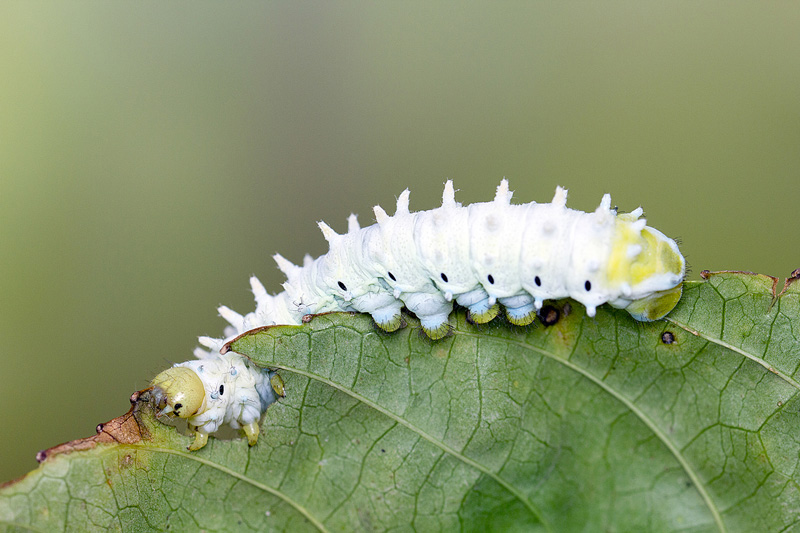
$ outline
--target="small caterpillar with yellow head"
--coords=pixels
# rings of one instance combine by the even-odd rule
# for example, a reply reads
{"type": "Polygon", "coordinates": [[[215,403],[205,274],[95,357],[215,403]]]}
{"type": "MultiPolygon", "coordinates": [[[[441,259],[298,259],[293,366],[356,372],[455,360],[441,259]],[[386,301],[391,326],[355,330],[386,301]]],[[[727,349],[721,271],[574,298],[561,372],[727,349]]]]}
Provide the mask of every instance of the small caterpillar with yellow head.
{"type": "Polygon", "coordinates": [[[280,379],[274,372],[259,368],[236,353],[218,354],[226,341],[253,328],[271,325],[300,325],[305,315],[342,311],[369,313],[379,328],[391,333],[402,326],[402,308],[416,314],[426,335],[436,341],[450,332],[449,316],[455,303],[467,308],[472,322],[486,323],[498,316],[501,304],[510,323],[523,326],[532,323],[545,300],[570,297],[584,305],[590,318],[603,303],[627,311],[638,321],[653,321],[666,315],[679,302],[686,264],[675,241],[647,225],[640,208],[625,214],[618,214],[607,193],[594,213],[566,208],[567,191],[559,186],[551,203],[512,204],[507,181],[502,179],[493,201],[463,206],[456,201],[452,181],[446,182],[441,207],[427,211],[410,212],[408,189],[399,196],[393,217],[377,206],[374,210],[377,223],[361,229],[354,214],[348,220],[348,232],[340,235],[323,222],[318,223],[329,245],[329,252],[316,259],[306,256],[301,267],[276,254],[275,261],[287,277],[283,292],[271,296],[255,276],[250,280],[256,303],[255,310],[243,316],[223,306],[218,311],[230,324],[223,339],[199,338],[208,351],[199,348],[195,353],[199,360],[182,363],[159,374],[153,381],[154,397],[161,414],[187,418],[196,438],[189,449],[201,449],[222,423],[243,428],[251,445],[257,443],[259,419],[267,406],[283,393],[280,379]]]}

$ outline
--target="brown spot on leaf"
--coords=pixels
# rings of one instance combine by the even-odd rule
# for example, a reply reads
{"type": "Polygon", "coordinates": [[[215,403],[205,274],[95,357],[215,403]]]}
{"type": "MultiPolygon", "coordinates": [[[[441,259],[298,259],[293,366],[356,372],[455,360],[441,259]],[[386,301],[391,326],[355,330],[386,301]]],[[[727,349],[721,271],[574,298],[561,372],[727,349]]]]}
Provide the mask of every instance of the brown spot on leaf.
{"type": "Polygon", "coordinates": [[[149,388],[133,394],[130,399],[132,405],[130,410],[125,414],[105,423],[98,424],[96,428],[97,434],[93,436],[64,443],[46,450],[40,451],[36,456],[37,461],[41,463],[54,456],[75,451],[89,450],[103,443],[114,443],[133,444],[149,438],[149,433],[144,425],[140,420],[140,410],[145,406],[149,408],[149,388]]]}
{"type": "Polygon", "coordinates": [[[555,325],[558,321],[560,317],[559,310],[555,307],[551,305],[545,305],[539,313],[539,317],[542,323],[546,326],[551,326],[555,325]]]}

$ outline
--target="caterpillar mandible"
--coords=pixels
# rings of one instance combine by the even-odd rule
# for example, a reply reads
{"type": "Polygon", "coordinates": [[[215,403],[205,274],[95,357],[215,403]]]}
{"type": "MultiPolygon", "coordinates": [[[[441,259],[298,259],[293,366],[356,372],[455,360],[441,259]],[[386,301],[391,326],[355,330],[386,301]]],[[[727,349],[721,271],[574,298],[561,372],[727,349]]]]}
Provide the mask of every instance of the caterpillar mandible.
{"type": "Polygon", "coordinates": [[[507,180],[502,179],[493,201],[463,206],[456,201],[452,180],[445,183],[441,207],[422,212],[410,212],[408,189],[399,195],[393,217],[378,206],[374,208],[376,224],[361,229],[354,214],[349,217],[347,234],[338,234],[323,222],[318,222],[330,250],[316,260],[307,255],[300,267],[277,254],[273,257],[287,278],[283,292],[271,296],[255,276],[250,281],[256,304],[255,310],[243,316],[222,305],[218,313],[230,323],[223,339],[200,337],[199,342],[209,350],[195,349],[196,361],[181,363],[159,374],[152,382],[158,413],[186,418],[196,438],[189,449],[201,449],[222,423],[243,428],[251,445],[257,442],[259,417],[283,390],[279,376],[268,370],[259,368],[233,352],[218,354],[226,341],[250,329],[270,325],[300,325],[305,315],[337,311],[369,312],[378,327],[390,333],[403,325],[401,309],[405,308],[417,316],[425,333],[434,341],[450,333],[449,317],[455,303],[467,308],[472,322],[487,323],[498,315],[501,304],[509,321],[517,325],[530,325],[545,300],[570,297],[584,305],[590,318],[603,303],[628,311],[638,321],[658,320],[672,310],[680,299],[686,263],[674,240],[646,224],[641,207],[627,214],[617,214],[607,193],[596,210],[588,213],[566,208],[567,190],[559,186],[551,203],[512,204],[507,180]]]}

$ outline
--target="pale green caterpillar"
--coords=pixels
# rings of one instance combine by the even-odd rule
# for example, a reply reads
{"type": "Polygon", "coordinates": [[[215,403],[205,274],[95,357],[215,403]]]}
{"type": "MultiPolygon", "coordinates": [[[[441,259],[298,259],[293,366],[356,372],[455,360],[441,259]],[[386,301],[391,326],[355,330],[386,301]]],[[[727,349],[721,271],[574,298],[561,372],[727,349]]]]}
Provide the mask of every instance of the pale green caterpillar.
{"type": "Polygon", "coordinates": [[[224,339],[200,338],[200,342],[211,351],[196,350],[199,361],[190,361],[164,371],[153,380],[154,394],[161,413],[187,418],[197,437],[189,449],[200,449],[223,422],[244,429],[251,445],[257,441],[259,416],[276,399],[270,380],[282,389],[274,374],[253,365],[234,352],[218,355],[225,341],[256,326],[301,324],[305,315],[336,311],[355,311],[371,314],[378,327],[391,332],[403,325],[401,311],[404,307],[419,318],[423,331],[432,339],[440,339],[450,332],[449,317],[455,303],[467,308],[472,322],[485,323],[496,317],[502,304],[507,319],[515,325],[530,325],[545,300],[570,297],[584,305],[588,316],[595,316],[596,308],[605,303],[628,312],[639,321],[658,320],[674,308],[680,298],[686,263],[674,240],[645,224],[641,207],[628,214],[617,214],[607,193],[596,210],[588,213],[566,208],[567,191],[559,186],[551,203],[512,204],[507,181],[502,179],[493,201],[463,206],[456,202],[452,181],[446,182],[441,207],[427,211],[410,213],[408,189],[399,196],[394,216],[375,206],[376,224],[361,229],[354,214],[348,220],[348,233],[339,235],[323,222],[318,223],[329,245],[328,253],[314,260],[308,255],[298,267],[277,254],[274,258],[287,277],[283,292],[271,296],[256,277],[250,279],[257,309],[243,316],[223,306],[218,311],[231,324],[224,339]]]}

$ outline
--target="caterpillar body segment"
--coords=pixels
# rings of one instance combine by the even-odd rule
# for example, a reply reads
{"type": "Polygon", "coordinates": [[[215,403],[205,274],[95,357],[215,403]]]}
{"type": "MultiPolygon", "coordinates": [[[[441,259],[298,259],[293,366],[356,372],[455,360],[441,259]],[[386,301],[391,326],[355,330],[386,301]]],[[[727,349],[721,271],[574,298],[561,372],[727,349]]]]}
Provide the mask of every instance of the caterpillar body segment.
{"type": "Polygon", "coordinates": [[[596,211],[588,213],[566,208],[567,191],[559,186],[551,203],[512,204],[507,182],[503,179],[493,201],[462,206],[455,199],[452,181],[446,183],[441,207],[416,213],[409,211],[409,191],[401,193],[393,216],[376,206],[377,224],[361,229],[352,216],[347,234],[339,235],[324,223],[319,223],[330,246],[329,253],[300,267],[279,265],[287,274],[286,292],[291,297],[278,300],[289,307],[274,310],[274,316],[256,311],[267,323],[299,323],[304,314],[344,310],[370,313],[380,327],[393,331],[401,322],[400,309],[405,307],[420,319],[424,331],[436,339],[447,333],[447,320],[455,302],[468,308],[474,322],[490,321],[498,313],[497,303],[504,305],[508,319],[517,324],[528,324],[545,300],[571,297],[583,304],[591,317],[603,303],[628,310],[638,320],[653,320],[665,315],[678,301],[686,264],[674,241],[655,229],[646,226],[641,210],[619,215],[611,209],[610,195],[605,195],[596,211]]]}

